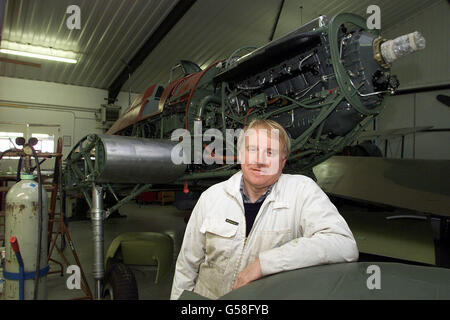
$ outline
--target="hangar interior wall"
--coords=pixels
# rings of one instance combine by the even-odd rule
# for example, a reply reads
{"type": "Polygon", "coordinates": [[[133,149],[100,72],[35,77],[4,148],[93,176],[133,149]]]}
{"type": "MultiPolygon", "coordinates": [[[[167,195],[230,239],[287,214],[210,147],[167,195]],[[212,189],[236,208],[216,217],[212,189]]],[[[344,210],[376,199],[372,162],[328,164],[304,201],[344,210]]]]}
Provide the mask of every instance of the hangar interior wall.
{"type": "MultiPolygon", "coordinates": [[[[438,1],[407,19],[386,30],[382,35],[385,38],[391,38],[417,30],[423,34],[426,39],[426,49],[398,60],[392,68],[392,73],[397,75],[400,81],[400,89],[407,89],[450,84],[450,3],[446,1],[438,1]]],[[[412,127],[431,126],[435,129],[450,129],[450,108],[435,99],[438,94],[450,95],[450,90],[441,90],[394,96],[388,98],[385,109],[377,119],[377,130],[383,130],[412,127]]],[[[412,134],[405,137],[404,158],[413,159],[450,159],[450,131],[440,131],[438,132],[427,132],[412,134]]],[[[387,156],[391,158],[401,158],[401,137],[389,140],[387,156]]],[[[377,144],[384,153],[384,141],[377,141],[377,144]]]]}
{"type": "MultiPolygon", "coordinates": [[[[22,79],[0,77],[0,101],[19,105],[36,104],[50,105],[51,108],[30,107],[26,109],[0,106],[0,131],[8,130],[29,124],[36,124],[33,130],[56,130],[60,136],[70,136],[71,146],[86,134],[100,132],[92,109],[97,109],[106,102],[107,90],[22,79]]],[[[383,32],[382,37],[391,38],[416,30],[420,31],[427,40],[427,48],[397,61],[393,68],[393,73],[398,75],[401,85],[400,89],[405,89],[450,83],[450,60],[448,59],[450,43],[450,4],[446,1],[438,1],[408,19],[402,21],[383,32]]],[[[435,129],[448,129],[450,125],[450,109],[435,99],[438,94],[450,95],[450,90],[443,90],[395,96],[388,98],[384,112],[377,118],[377,130],[383,130],[410,127],[431,126],[435,129]]],[[[450,131],[420,133],[405,136],[404,157],[420,159],[450,159],[450,131]]],[[[401,137],[389,141],[387,156],[393,158],[399,158],[401,154],[401,137]]],[[[128,92],[120,92],[116,105],[122,106],[122,113],[128,105],[128,92]]],[[[11,164],[2,160],[0,168],[5,171],[11,164]]],[[[384,141],[376,141],[380,148],[384,151],[384,141]]],[[[71,147],[64,147],[63,151],[65,155],[70,151],[71,147]]],[[[131,94],[131,102],[135,99],[138,94],[131,94]]],[[[16,160],[10,162],[15,166],[16,160]]]]}
{"type": "MultiPolygon", "coordinates": [[[[0,77],[0,131],[18,132],[18,130],[27,134],[40,133],[55,134],[55,141],[59,137],[70,137],[70,146],[63,147],[64,157],[69,153],[73,145],[88,133],[101,133],[100,123],[96,121],[95,110],[100,109],[101,105],[106,103],[107,91],[100,89],[54,83],[5,77],[0,77]],[[23,107],[8,107],[7,104],[22,106],[23,107]]],[[[16,171],[17,160],[5,160],[0,162],[0,168],[4,173],[11,166],[16,171]]],[[[124,110],[128,104],[128,92],[121,92],[116,103],[124,110]]],[[[54,161],[45,161],[43,168],[53,168],[54,161]]],[[[132,94],[131,99],[133,100],[136,94],[132,94]]]]}

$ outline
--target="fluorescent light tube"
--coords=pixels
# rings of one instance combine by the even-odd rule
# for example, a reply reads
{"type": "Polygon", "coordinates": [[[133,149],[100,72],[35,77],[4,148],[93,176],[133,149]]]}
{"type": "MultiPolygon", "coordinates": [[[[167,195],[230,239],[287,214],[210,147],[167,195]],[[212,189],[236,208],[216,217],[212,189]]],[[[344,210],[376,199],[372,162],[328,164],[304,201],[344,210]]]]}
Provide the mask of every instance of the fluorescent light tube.
{"type": "Polygon", "coordinates": [[[77,63],[77,60],[75,59],[66,58],[47,55],[40,54],[21,51],[13,50],[9,49],[1,48],[0,53],[29,57],[40,59],[49,60],[68,63],[77,63]]]}

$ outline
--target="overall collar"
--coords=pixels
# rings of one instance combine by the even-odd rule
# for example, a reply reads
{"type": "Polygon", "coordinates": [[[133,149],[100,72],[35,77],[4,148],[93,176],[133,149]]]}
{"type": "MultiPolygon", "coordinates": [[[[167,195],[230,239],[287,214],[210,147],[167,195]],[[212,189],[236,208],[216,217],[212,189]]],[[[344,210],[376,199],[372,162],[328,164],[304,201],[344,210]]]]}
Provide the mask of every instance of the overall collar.
{"type": "MultiPolygon", "coordinates": [[[[227,180],[225,186],[225,191],[230,195],[237,199],[240,202],[242,202],[242,196],[240,191],[240,187],[241,181],[243,174],[241,169],[240,171],[236,173],[227,180]]],[[[269,201],[275,201],[277,198],[279,194],[280,183],[279,183],[282,178],[283,180],[283,174],[281,174],[281,175],[277,181],[272,185],[272,189],[271,191],[267,196],[266,200],[269,201]]]]}

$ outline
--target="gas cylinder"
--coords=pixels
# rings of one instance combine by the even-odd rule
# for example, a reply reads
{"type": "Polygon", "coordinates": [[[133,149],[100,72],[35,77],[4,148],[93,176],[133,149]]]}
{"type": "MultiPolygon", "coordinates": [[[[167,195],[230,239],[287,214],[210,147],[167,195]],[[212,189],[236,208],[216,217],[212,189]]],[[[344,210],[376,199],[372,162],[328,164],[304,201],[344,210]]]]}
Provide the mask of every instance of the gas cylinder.
{"type": "MultiPolygon", "coordinates": [[[[11,274],[19,274],[19,262],[9,240],[13,235],[17,239],[24,266],[24,273],[36,273],[36,264],[38,244],[39,202],[39,185],[34,179],[33,174],[21,174],[21,181],[17,182],[8,192],[6,196],[5,235],[6,256],[4,270],[11,274]]],[[[47,297],[45,268],[48,266],[47,261],[47,231],[48,225],[47,198],[47,194],[42,187],[42,225],[40,259],[40,268],[43,272],[39,279],[38,299],[46,299],[47,297]]],[[[19,280],[5,279],[4,288],[4,299],[9,300],[19,300],[19,280]]],[[[23,296],[25,300],[32,300],[34,297],[35,285],[34,276],[24,281],[24,291],[23,296]]]]}

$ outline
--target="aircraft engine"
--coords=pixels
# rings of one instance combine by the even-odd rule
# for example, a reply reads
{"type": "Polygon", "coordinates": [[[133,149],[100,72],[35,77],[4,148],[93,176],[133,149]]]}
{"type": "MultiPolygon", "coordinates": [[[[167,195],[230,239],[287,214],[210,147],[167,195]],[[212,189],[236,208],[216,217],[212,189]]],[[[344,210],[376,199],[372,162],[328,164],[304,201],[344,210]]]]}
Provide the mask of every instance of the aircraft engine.
{"type": "MultiPolygon", "coordinates": [[[[369,30],[363,17],[343,12],[330,19],[322,16],[259,48],[247,47],[238,49],[225,60],[218,61],[203,69],[192,62],[182,60],[171,71],[169,85],[152,84],[125,112],[103,136],[85,136],[73,149],[66,161],[66,189],[81,189],[87,196],[93,182],[107,184],[109,189],[120,188],[120,184],[162,184],[178,185],[201,179],[219,180],[240,169],[235,161],[237,139],[231,143],[226,139],[226,130],[242,128],[254,118],[264,118],[278,121],[291,137],[291,154],[285,169],[285,173],[300,173],[310,175],[314,166],[324,161],[353,143],[361,133],[383,109],[385,97],[397,89],[400,83],[390,70],[391,64],[403,56],[424,48],[425,40],[417,31],[388,41],[379,36],[379,30],[369,30]],[[190,146],[195,146],[195,138],[201,134],[194,130],[200,123],[202,138],[206,130],[214,128],[225,142],[221,155],[233,155],[211,164],[203,158],[198,162],[193,151],[188,159],[184,158],[184,166],[175,166],[169,159],[171,148],[181,140],[191,139],[190,146]],[[173,135],[177,128],[190,133],[179,137],[173,135]],[[177,77],[173,76],[178,69],[183,73],[177,77]]],[[[201,154],[216,148],[200,141],[201,154]]],[[[130,194],[143,191],[138,188],[130,194]]],[[[205,181],[206,186],[215,181],[205,181]]]]}
{"type": "Polygon", "coordinates": [[[277,121],[285,127],[293,139],[297,139],[308,129],[316,123],[321,125],[321,133],[330,137],[344,136],[354,129],[356,125],[368,115],[378,113],[382,107],[385,94],[394,92],[399,85],[397,78],[390,73],[390,64],[402,56],[424,48],[426,40],[417,32],[387,41],[379,37],[376,32],[364,28],[361,24],[366,22],[361,18],[353,15],[343,14],[328,22],[322,17],[240,58],[226,62],[231,65],[213,79],[217,82],[227,82],[228,103],[233,107],[235,114],[247,114],[251,108],[264,108],[264,114],[272,114],[270,118],[277,121]],[[317,122],[325,109],[327,100],[333,93],[338,93],[343,97],[328,115],[323,123],[317,122]],[[288,104],[297,102],[299,107],[283,112],[279,112],[288,104]],[[312,107],[313,100],[318,105],[323,107],[312,107]],[[309,30],[313,25],[318,27],[309,30]]]}

